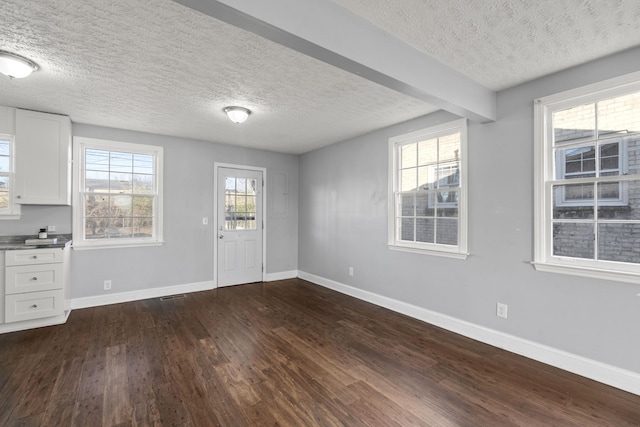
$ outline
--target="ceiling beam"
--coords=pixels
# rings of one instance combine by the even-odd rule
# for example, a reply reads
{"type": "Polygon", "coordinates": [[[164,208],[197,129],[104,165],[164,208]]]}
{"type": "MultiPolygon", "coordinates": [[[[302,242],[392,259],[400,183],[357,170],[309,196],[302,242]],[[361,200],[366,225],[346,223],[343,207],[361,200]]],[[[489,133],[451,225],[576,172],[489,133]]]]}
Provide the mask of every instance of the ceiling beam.
{"type": "Polygon", "coordinates": [[[326,0],[173,0],[178,3],[212,17],[240,28],[354,74],[407,95],[424,101],[434,106],[474,121],[487,122],[496,120],[496,93],[463,75],[456,70],[438,61],[335,3],[326,0]]]}

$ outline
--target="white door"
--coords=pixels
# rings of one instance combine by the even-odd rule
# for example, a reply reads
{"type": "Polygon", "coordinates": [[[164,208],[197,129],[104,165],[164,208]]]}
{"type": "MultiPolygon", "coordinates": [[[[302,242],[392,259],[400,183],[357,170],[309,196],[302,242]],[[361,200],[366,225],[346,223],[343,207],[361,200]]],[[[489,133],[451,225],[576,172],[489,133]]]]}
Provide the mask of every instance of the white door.
{"type": "Polygon", "coordinates": [[[219,167],[217,181],[217,272],[218,286],[225,286],[262,281],[263,265],[262,243],[263,237],[262,204],[263,178],[262,171],[219,167]]]}

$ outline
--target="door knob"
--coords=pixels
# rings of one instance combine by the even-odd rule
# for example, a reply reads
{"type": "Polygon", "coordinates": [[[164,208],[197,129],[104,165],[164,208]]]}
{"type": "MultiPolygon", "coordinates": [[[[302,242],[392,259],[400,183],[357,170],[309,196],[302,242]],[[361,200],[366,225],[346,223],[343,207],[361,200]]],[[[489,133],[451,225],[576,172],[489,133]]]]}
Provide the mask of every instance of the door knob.
{"type": "Polygon", "coordinates": [[[219,239],[223,239],[224,235],[220,234],[219,237],[219,239]]]}

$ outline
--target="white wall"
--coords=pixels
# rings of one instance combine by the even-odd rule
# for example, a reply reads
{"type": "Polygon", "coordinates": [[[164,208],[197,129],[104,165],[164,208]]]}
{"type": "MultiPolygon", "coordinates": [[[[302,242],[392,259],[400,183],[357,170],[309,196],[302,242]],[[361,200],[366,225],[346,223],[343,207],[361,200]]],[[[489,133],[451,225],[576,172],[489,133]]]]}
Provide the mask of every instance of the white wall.
{"type": "Polygon", "coordinates": [[[466,261],[389,250],[386,246],[387,229],[388,141],[389,137],[456,119],[451,114],[437,113],[303,155],[300,162],[299,263],[302,272],[458,319],[476,325],[636,373],[640,373],[640,340],[636,331],[640,321],[640,289],[637,285],[538,272],[531,267],[533,247],[533,102],[536,98],[630,72],[640,69],[640,49],[626,52],[498,93],[498,121],[487,124],[470,123],[469,132],[469,257],[466,261]],[[509,304],[509,318],[505,320],[496,316],[496,301],[509,304]],[[348,276],[348,267],[354,267],[354,277],[348,276]]]}

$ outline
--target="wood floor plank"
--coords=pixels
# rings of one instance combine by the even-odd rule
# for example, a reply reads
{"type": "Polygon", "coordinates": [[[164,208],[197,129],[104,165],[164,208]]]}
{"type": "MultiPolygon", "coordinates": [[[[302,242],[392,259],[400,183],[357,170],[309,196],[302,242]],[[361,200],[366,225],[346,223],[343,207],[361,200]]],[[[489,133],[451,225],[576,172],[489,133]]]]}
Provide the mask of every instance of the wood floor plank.
{"type": "Polygon", "coordinates": [[[461,336],[296,278],[264,284],[258,283],[193,293],[166,301],[154,299],[73,311],[65,325],[0,335],[0,426],[36,425],[55,426],[377,426],[640,426],[640,396],[633,395],[461,336]]]}

